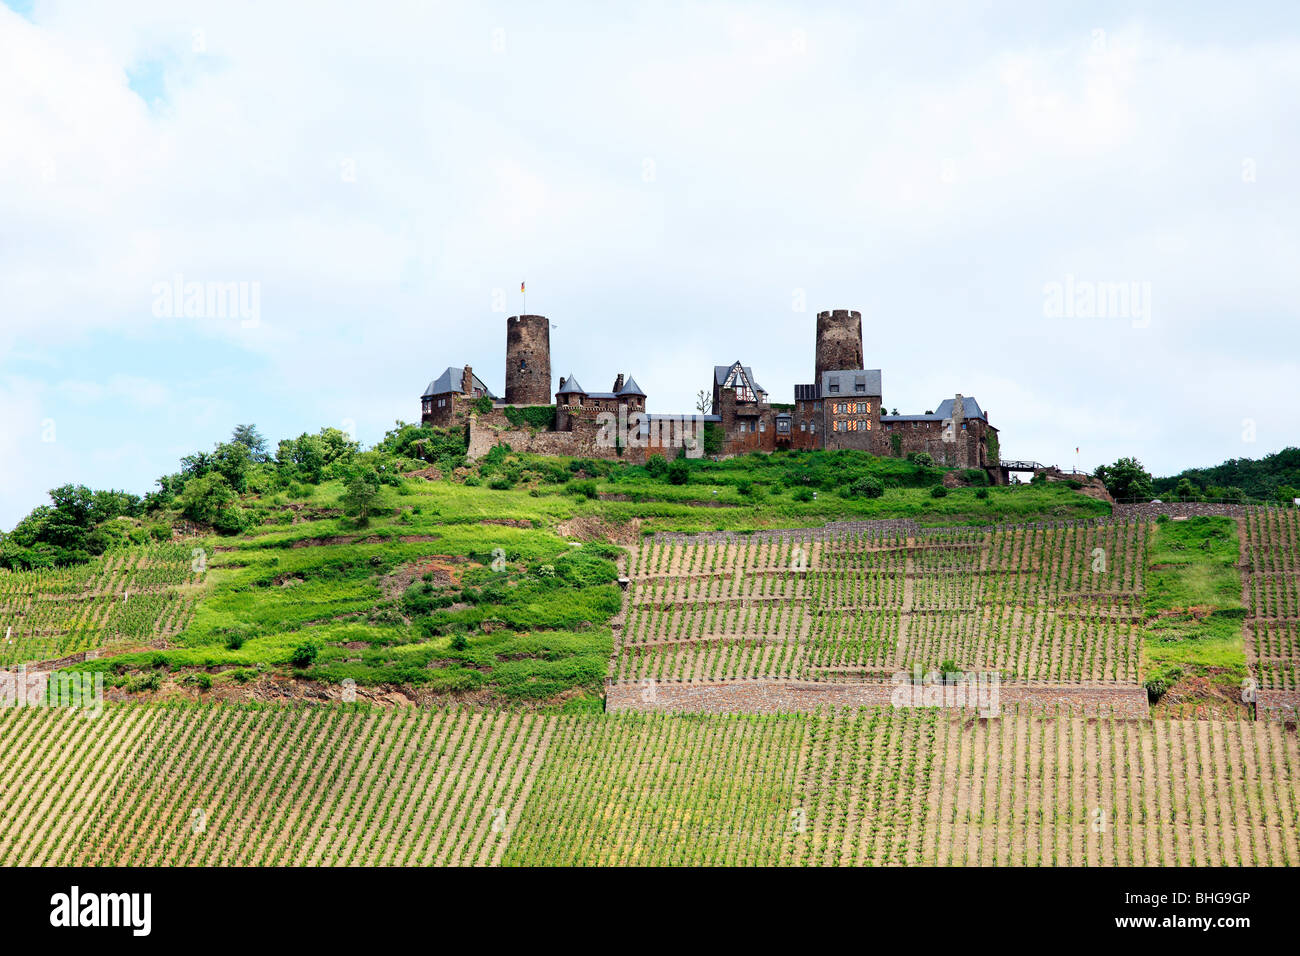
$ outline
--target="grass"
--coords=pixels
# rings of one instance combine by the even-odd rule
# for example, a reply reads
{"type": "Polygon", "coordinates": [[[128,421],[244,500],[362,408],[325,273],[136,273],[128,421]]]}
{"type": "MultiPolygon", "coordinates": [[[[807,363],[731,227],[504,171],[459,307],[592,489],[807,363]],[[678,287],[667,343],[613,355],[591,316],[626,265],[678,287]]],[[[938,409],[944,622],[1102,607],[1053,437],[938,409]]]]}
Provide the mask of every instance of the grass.
{"type": "Polygon", "coordinates": [[[1237,521],[1224,517],[1196,517],[1181,521],[1163,520],[1156,523],[1149,546],[1145,601],[1144,671],[1148,690],[1155,702],[1176,688],[1179,703],[1195,703],[1216,700],[1240,701],[1240,684],[1247,675],[1242,627],[1245,612],[1241,598],[1241,582],[1237,564],[1239,552],[1237,521]]]}
{"type": "Polygon", "coordinates": [[[610,621],[622,603],[615,564],[621,552],[604,540],[571,543],[559,530],[569,519],[598,519],[593,537],[606,539],[634,522],[642,533],[819,526],[838,519],[911,518],[923,524],[984,524],[1106,515],[1108,506],[1060,485],[986,489],[958,488],[938,500],[929,495],[942,470],[850,451],[752,455],[722,462],[690,461],[687,482],[674,485],[655,469],[621,463],[498,453],[479,464],[478,484],[412,479],[384,488],[376,513],[364,524],[342,514],[343,483],[335,480],[244,497],[243,505],[263,521],[240,536],[197,540],[209,553],[201,599],[188,626],[163,649],[99,658],[76,667],[104,671],[117,686],[130,688],[149,675],[178,682],[204,671],[221,685],[275,675],[368,685],[400,685],[492,703],[543,702],[588,711],[598,699],[612,649],[610,621]],[[877,499],[845,497],[840,490],[862,475],[877,476],[886,488],[877,499]],[[793,499],[798,488],[811,500],[793,499]]]}

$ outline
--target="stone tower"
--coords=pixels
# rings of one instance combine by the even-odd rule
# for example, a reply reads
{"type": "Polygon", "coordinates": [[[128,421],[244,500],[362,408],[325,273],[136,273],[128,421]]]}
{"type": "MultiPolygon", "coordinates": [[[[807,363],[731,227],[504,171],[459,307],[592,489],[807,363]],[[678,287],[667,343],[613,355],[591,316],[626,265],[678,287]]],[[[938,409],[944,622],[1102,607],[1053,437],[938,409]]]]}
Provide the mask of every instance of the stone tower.
{"type": "Polygon", "coordinates": [[[817,318],[815,362],[816,383],[821,384],[823,371],[841,369],[864,369],[864,360],[861,315],[859,311],[835,310],[819,312],[817,318]]]}
{"type": "Polygon", "coordinates": [[[510,316],[507,321],[507,334],[504,402],[515,405],[552,405],[549,336],[550,320],[540,315],[510,316]]]}

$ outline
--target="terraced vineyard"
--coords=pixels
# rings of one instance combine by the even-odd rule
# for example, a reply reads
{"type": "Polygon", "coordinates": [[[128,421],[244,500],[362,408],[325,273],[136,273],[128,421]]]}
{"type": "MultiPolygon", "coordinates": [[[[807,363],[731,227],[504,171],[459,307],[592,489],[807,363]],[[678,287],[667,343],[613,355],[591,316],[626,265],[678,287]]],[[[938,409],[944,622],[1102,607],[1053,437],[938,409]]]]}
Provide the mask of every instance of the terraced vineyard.
{"type": "Polygon", "coordinates": [[[643,540],[629,560],[630,606],[610,671],[614,680],[711,680],[760,677],[831,681],[884,679],[899,671],[935,668],[949,660],[966,670],[999,671],[1005,679],[1065,683],[1137,683],[1141,645],[1141,608],[1147,523],[1104,519],[985,529],[922,529],[894,521],[883,527],[844,525],[818,530],[732,535],[664,536],[643,540]]]}
{"type": "Polygon", "coordinates": [[[1244,587],[1248,616],[1245,627],[1247,655],[1261,688],[1270,690],[1300,691],[1300,512],[1294,509],[1250,508],[1239,521],[1243,537],[1244,587]]]}
{"type": "Polygon", "coordinates": [[[1273,721],[1127,721],[1008,714],[999,720],[963,719],[939,710],[869,710],[828,716],[718,717],[628,714],[579,716],[414,710],[374,712],[329,708],[174,705],[109,706],[98,720],[67,711],[28,709],[0,711],[0,861],[11,864],[567,864],[724,864],[839,865],[887,864],[1294,865],[1300,862],[1300,747],[1294,725],[1273,721]]]}
{"type": "Polygon", "coordinates": [[[200,575],[193,570],[192,544],[172,543],[112,552],[85,565],[59,569],[20,572],[0,571],[0,666],[59,658],[81,651],[114,646],[147,644],[180,633],[194,612],[195,586],[200,575]]]}

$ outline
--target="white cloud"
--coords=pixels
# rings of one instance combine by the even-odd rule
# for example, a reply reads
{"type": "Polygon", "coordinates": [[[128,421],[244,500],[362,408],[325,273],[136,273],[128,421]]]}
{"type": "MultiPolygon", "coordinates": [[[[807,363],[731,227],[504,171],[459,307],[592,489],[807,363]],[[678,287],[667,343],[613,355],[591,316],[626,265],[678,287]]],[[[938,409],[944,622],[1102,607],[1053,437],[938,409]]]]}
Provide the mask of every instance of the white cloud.
{"type": "MultiPolygon", "coordinates": [[[[1284,405],[1290,383],[1249,372],[1253,355],[1293,351],[1300,191],[1290,171],[1299,143],[1300,44],[1293,29],[1201,37],[1179,18],[1044,24],[1035,9],[944,11],[920,5],[869,11],[710,3],[674,11],[650,5],[540,17],[523,7],[316,4],[310,17],[291,7],[153,1],[119,4],[38,3],[33,24],[0,6],[0,217],[22,241],[0,244],[0,351],[62,355],[113,343],[116,375],[156,381],[157,391],[114,385],[102,371],[52,369],[41,383],[93,382],[133,434],[150,431],[167,396],[195,435],[228,430],[220,416],[289,417],[297,431],[348,416],[374,430],[414,411],[413,395],[443,366],[468,361],[500,387],[505,316],[491,311],[495,289],[518,311],[517,281],[529,280],[529,309],[552,316],[555,373],[608,379],[632,371],[658,411],[688,409],[714,363],[743,358],[778,399],[810,376],[814,312],[839,306],[863,309],[869,362],[885,369],[886,404],[917,412],[958,391],[980,398],[1014,446],[1037,458],[1080,444],[1142,451],[1160,469],[1209,462],[1227,446],[1195,441],[1152,410],[1193,389],[1187,365],[1262,408],[1284,405]],[[1157,309],[1150,329],[1054,323],[1042,317],[1042,285],[1068,274],[1100,281],[1151,281],[1157,309]],[[149,290],[179,272],[192,280],[261,282],[262,324],[155,318],[149,290]],[[152,62],[165,78],[162,103],[145,103],[128,78],[152,62]],[[122,364],[137,353],[166,356],[165,372],[122,364]],[[1242,382],[1213,374],[1227,354],[1242,382]],[[791,311],[792,290],[805,289],[808,312],[791,311]],[[206,373],[212,354],[222,355],[222,375],[206,373]],[[1259,176],[1242,181],[1247,158],[1259,176]]],[[[168,434],[139,445],[155,473],[174,467],[168,434]]]]}

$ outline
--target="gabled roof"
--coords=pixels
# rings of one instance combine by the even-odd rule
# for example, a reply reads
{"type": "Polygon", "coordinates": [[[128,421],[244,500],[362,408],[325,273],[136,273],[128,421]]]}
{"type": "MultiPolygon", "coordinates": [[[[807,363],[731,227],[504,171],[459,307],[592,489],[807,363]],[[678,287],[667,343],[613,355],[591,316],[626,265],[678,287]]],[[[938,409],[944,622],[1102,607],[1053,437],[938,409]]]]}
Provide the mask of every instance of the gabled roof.
{"type": "Polygon", "coordinates": [[[751,367],[743,365],[738,361],[728,365],[715,365],[715,384],[720,386],[725,383],[734,368],[740,366],[744,377],[750,386],[757,392],[767,392],[756,380],[751,367]]]}
{"type": "MultiPolygon", "coordinates": [[[[951,418],[955,399],[949,398],[940,403],[934,412],[927,414],[915,414],[891,416],[881,415],[881,422],[941,421],[951,418]]],[[[970,396],[963,396],[963,418],[968,419],[978,419],[987,422],[986,416],[974,398],[970,396]]]]}
{"type": "MultiPolygon", "coordinates": [[[[429,383],[421,398],[451,393],[462,393],[463,371],[464,371],[463,367],[449,367],[429,383]]],[[[484,395],[491,398],[496,398],[477,375],[472,373],[474,386],[483,390],[484,395]]]]}
{"type": "Polygon", "coordinates": [[[882,396],[882,379],[881,370],[848,369],[846,370],[828,370],[823,372],[820,387],[820,397],[829,399],[857,395],[882,396]],[[838,389],[832,390],[830,386],[834,382],[838,382],[838,389]],[[860,390],[858,384],[863,386],[860,390]]]}
{"type": "Polygon", "coordinates": [[[619,395],[638,395],[646,398],[646,394],[635,381],[633,377],[629,376],[621,389],[616,393],[619,395]]]}
{"type": "Polygon", "coordinates": [[[564,378],[562,386],[556,394],[587,394],[578,382],[574,376],[570,375],[564,378]]]}
{"type": "MultiPolygon", "coordinates": [[[[967,419],[975,419],[986,420],[984,413],[974,398],[970,396],[963,396],[963,417],[967,419]]],[[[945,399],[936,410],[936,416],[943,420],[952,416],[955,399],[945,399]]]]}

